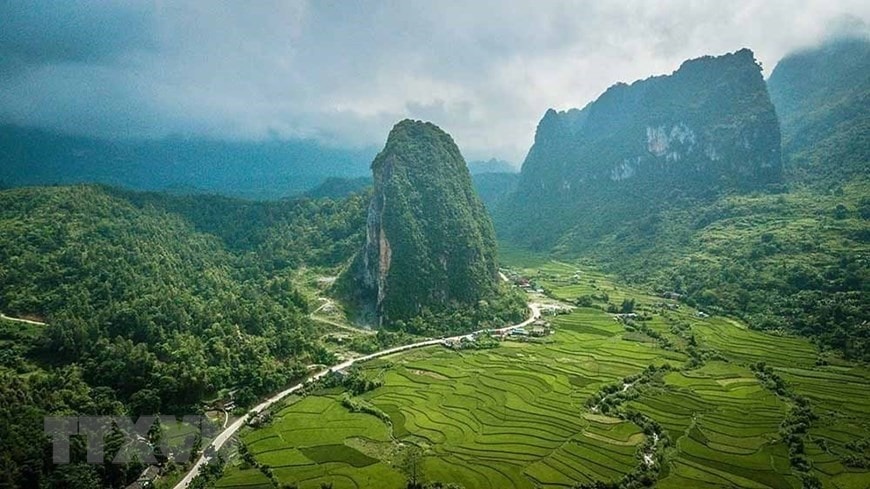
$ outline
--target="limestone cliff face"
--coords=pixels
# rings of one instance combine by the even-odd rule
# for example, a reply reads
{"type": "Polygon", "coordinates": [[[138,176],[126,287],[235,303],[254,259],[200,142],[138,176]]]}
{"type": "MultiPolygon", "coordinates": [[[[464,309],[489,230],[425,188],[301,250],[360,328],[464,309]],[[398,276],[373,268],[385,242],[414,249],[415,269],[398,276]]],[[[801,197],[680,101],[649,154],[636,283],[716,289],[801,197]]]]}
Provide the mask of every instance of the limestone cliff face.
{"type": "Polygon", "coordinates": [[[630,84],[617,83],[586,107],[560,112],[549,109],[538,125],[535,140],[523,165],[518,190],[495,212],[500,229],[510,240],[544,248],[560,243],[571,246],[582,241],[591,246],[600,237],[612,232],[615,225],[631,222],[644,226],[644,219],[677,203],[706,198],[721,192],[752,190],[782,181],[780,127],[759,67],[752,52],[745,48],[735,53],[686,61],[671,75],[653,77],[630,84]]]}
{"type": "Polygon", "coordinates": [[[385,148],[373,161],[374,192],[368,209],[365,245],[344,278],[360,302],[373,313],[380,323],[406,319],[419,314],[425,307],[435,312],[455,304],[472,304],[493,292],[497,282],[496,247],[492,224],[473,188],[467,166],[451,137],[431,123],[406,120],[397,124],[390,133],[385,148]]]}
{"type": "Polygon", "coordinates": [[[565,112],[548,111],[539,125],[534,144],[523,166],[521,188],[563,193],[580,192],[588,185],[642,182],[687,187],[696,184],[699,188],[714,185],[751,189],[781,179],[780,136],[778,121],[758,65],[751,51],[745,50],[718,57],[706,57],[688,61],[671,75],[654,77],[631,84],[617,84],[606,91],[600,98],[579,111],[575,109],[565,112]]]}

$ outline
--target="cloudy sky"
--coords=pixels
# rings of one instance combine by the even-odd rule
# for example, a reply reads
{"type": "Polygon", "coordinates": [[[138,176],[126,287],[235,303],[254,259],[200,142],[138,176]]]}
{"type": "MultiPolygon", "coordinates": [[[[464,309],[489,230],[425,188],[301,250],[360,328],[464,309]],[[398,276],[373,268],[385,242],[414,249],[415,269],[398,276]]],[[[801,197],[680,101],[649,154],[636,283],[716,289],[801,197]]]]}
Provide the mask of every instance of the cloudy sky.
{"type": "Polygon", "coordinates": [[[560,109],[583,106],[612,84],[674,71],[684,59],[751,47],[768,75],[778,59],[791,50],[811,45],[842,30],[868,32],[870,3],[865,0],[792,1],[543,1],[539,0],[467,1],[175,1],[60,1],[11,0],[0,2],[0,122],[113,138],[155,138],[173,134],[235,139],[311,137],[336,145],[382,145],[391,124],[404,117],[431,120],[453,134],[468,159],[499,157],[520,163],[532,141],[537,122],[548,106],[560,109]]]}

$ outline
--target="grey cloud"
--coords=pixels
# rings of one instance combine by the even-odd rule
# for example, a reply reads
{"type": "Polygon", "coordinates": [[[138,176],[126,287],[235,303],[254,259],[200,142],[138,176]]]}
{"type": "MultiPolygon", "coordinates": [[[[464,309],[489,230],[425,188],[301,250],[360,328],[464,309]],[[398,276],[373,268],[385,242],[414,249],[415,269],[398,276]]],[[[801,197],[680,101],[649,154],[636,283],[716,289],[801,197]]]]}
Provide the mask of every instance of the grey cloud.
{"type": "Polygon", "coordinates": [[[751,47],[769,74],[776,61],[789,51],[816,43],[834,31],[860,31],[870,19],[870,4],[862,0],[800,2],[770,1],[725,2],[715,1],[475,1],[301,1],[120,3],[88,2],[3,3],[0,12],[0,121],[110,137],[159,137],[175,133],[229,138],[314,137],[336,145],[381,145],[391,125],[404,116],[432,120],[452,133],[468,158],[500,157],[519,162],[531,143],[537,121],[547,108],[581,107],[614,83],[673,71],[684,59],[751,47]]]}
{"type": "Polygon", "coordinates": [[[98,63],[131,49],[146,49],[152,47],[153,28],[150,9],[143,5],[102,3],[76,1],[54,2],[37,0],[24,2],[0,2],[0,44],[3,56],[0,63],[17,62],[20,66],[58,62],[98,63]]]}

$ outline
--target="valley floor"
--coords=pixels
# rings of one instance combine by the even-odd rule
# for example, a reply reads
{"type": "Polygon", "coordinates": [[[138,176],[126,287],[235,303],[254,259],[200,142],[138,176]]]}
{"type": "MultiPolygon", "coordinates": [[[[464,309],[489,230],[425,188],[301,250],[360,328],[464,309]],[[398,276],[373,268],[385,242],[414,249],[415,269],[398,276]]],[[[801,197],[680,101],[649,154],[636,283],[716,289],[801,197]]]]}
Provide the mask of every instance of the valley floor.
{"type": "Polygon", "coordinates": [[[263,428],[243,431],[240,437],[251,456],[245,460],[235,452],[216,488],[266,488],[284,484],[314,489],[330,483],[335,488],[403,488],[412,473],[421,481],[454,482],[468,488],[562,488],[590,481],[623,481],[653,476],[660,488],[801,488],[802,479],[817,480],[826,488],[863,489],[870,487],[870,470],[858,467],[870,458],[870,369],[824,355],[804,339],[760,333],[728,318],[710,317],[683,305],[616,285],[601,275],[566,263],[540,262],[514,268],[515,273],[531,278],[553,298],[572,302],[582,296],[594,297],[591,307],[579,307],[569,314],[549,317],[557,333],[528,342],[504,341],[495,349],[455,351],[439,346],[395,354],[363,364],[364,375],[383,381],[382,386],[351,399],[378,415],[348,410],[346,393],[339,389],[322,389],[304,397],[292,397],[275,410],[272,422],[263,428]],[[636,300],[635,317],[617,318],[607,311],[608,304],[620,305],[626,297],[636,300]],[[807,404],[816,418],[804,416],[807,404]]]}

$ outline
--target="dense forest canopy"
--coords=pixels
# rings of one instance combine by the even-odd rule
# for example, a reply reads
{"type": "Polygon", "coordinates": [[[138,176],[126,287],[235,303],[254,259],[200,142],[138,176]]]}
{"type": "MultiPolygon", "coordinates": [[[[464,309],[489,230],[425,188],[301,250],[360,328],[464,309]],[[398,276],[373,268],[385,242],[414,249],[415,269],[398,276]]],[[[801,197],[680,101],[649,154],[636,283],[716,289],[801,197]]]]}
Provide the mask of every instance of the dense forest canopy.
{"type": "Polygon", "coordinates": [[[0,356],[0,375],[5,379],[0,397],[0,456],[5,484],[15,487],[49,487],[69,478],[115,485],[139,474],[115,467],[81,466],[77,472],[67,467],[56,470],[43,462],[47,441],[43,439],[42,416],[48,413],[130,414],[198,412],[201,400],[231,387],[242,406],[305,375],[307,363],[331,363],[334,357],[319,341],[321,326],[308,319],[309,301],[294,284],[293,271],[304,266],[336,267],[360,246],[364,196],[356,196],[338,202],[326,199],[257,203],[218,197],[174,197],[162,194],[140,194],[92,186],[10,189],[0,193],[0,311],[8,315],[30,317],[48,324],[21,331],[21,323],[2,322],[2,341],[14,345],[0,356]]]}

